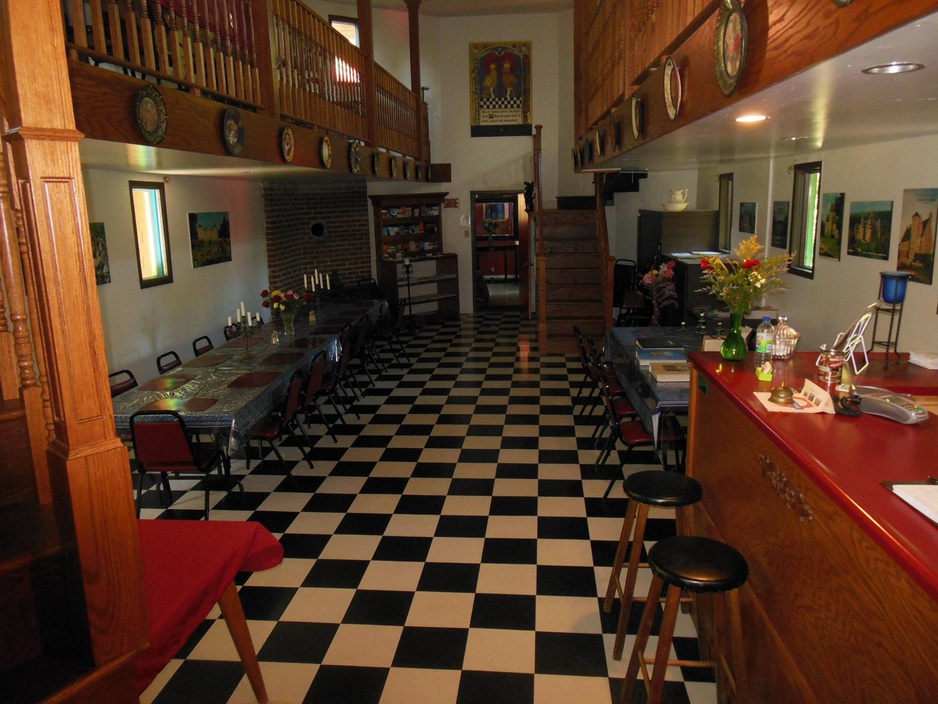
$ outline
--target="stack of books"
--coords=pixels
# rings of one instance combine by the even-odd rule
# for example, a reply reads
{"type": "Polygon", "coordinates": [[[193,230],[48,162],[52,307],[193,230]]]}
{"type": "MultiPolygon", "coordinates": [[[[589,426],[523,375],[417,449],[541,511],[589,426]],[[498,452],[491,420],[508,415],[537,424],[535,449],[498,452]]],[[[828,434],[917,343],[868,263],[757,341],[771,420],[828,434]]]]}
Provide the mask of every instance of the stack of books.
{"type": "Polygon", "coordinates": [[[650,372],[657,382],[662,383],[687,383],[690,379],[690,362],[653,362],[650,366],[650,372]]]}
{"type": "Polygon", "coordinates": [[[647,349],[638,347],[636,349],[636,359],[639,365],[642,370],[649,370],[652,363],[681,362],[686,362],[686,351],[682,348],[651,348],[647,349]]]}
{"type": "Polygon", "coordinates": [[[932,370],[938,369],[938,352],[920,352],[910,351],[909,361],[913,364],[932,370]]]}

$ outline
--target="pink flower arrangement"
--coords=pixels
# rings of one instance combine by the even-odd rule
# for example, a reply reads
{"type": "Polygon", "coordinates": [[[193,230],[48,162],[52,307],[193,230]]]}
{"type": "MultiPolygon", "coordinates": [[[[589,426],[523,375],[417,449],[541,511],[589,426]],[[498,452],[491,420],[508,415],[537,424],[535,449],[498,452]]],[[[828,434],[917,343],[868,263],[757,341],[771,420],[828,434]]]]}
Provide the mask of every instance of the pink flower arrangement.
{"type": "Polygon", "coordinates": [[[646,273],[641,280],[641,285],[645,288],[644,295],[652,303],[652,310],[651,325],[658,325],[660,321],[660,310],[666,306],[677,306],[676,295],[676,290],[673,282],[675,262],[671,260],[661,266],[646,273]]]}

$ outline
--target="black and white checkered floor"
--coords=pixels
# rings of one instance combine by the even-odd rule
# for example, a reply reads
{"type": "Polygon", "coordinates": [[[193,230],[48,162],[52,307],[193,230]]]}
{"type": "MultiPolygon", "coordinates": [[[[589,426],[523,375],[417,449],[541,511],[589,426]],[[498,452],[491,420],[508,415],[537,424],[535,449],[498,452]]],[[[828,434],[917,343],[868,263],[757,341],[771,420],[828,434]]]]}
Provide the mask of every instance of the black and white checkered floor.
{"type": "MultiPolygon", "coordinates": [[[[528,702],[567,704],[617,701],[626,664],[610,657],[618,613],[603,614],[601,606],[627,502],[619,484],[608,501],[601,500],[609,475],[594,474],[593,420],[575,414],[571,402],[583,376],[576,357],[539,356],[534,325],[509,312],[425,326],[408,342],[412,365],[391,367],[355,406],[361,417],[338,427],[338,441],[314,436],[311,470],[296,446],[282,449],[295,468],[296,485],[285,479],[277,459],[254,462],[243,482],[247,496],[213,494],[212,520],[256,520],[268,527],[286,547],[284,564],[270,571],[239,575],[240,593],[272,704],[362,704],[521,704],[528,702]]],[[[143,704],[241,704],[255,701],[217,607],[141,698],[143,704]]],[[[710,704],[717,698],[709,670],[669,668],[665,701],[710,704]]],[[[173,507],[161,510],[155,490],[144,494],[144,518],[200,517],[203,493],[175,491],[173,507]]],[[[680,614],[674,646],[679,657],[696,657],[696,636],[690,617],[680,614]]],[[[646,535],[647,544],[674,532],[673,513],[653,514],[646,535]]],[[[652,453],[635,452],[636,470],[657,467],[652,453]]],[[[631,614],[630,634],[636,631],[642,608],[638,603],[631,614]]],[[[647,589],[647,575],[640,576],[637,592],[647,589]]],[[[244,461],[234,463],[233,472],[244,473],[244,461]]]]}

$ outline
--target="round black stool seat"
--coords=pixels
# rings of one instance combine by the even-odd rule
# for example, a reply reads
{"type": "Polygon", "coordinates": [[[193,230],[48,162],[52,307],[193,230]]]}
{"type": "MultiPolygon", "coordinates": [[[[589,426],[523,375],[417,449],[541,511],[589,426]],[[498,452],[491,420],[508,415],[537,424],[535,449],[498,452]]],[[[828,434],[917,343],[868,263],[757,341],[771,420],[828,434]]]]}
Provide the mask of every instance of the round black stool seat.
{"type": "Polygon", "coordinates": [[[749,572],[748,564],[743,556],[733,548],[721,542],[703,537],[687,536],[676,536],[658,541],[648,553],[648,564],[653,573],[667,583],[692,592],[725,592],[739,587],[747,580],[749,572]]]}
{"type": "Polygon", "coordinates": [[[696,480],[681,473],[658,470],[650,470],[636,473],[629,476],[624,480],[624,489],[629,498],[638,502],[650,505],[665,507],[677,507],[686,506],[699,502],[702,496],[702,487],[696,480]]]}

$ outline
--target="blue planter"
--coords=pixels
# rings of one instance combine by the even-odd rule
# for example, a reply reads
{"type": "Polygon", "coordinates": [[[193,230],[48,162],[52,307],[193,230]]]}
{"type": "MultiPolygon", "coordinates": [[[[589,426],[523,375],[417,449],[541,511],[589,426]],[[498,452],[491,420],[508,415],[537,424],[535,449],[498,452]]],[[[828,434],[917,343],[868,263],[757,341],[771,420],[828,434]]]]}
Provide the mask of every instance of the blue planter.
{"type": "Polygon", "coordinates": [[[881,297],[884,302],[895,305],[899,304],[903,302],[906,294],[907,283],[911,276],[911,272],[896,271],[898,272],[881,272],[881,297]]]}

